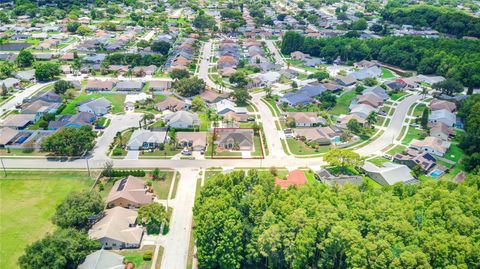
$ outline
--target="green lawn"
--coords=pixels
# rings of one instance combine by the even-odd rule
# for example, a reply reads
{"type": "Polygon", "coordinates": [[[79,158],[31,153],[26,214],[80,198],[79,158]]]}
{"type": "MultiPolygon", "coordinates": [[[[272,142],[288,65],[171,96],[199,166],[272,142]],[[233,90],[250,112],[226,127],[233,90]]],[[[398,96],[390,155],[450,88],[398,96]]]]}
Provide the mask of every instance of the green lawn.
{"type": "Polygon", "coordinates": [[[424,104],[420,104],[416,106],[413,112],[413,115],[411,116],[417,117],[421,117],[421,114],[422,116],[424,110],[426,107],[426,105],[424,104]]]}
{"type": "Polygon", "coordinates": [[[181,149],[171,145],[165,145],[164,150],[155,149],[153,152],[147,151],[143,151],[141,152],[139,157],[142,158],[143,156],[148,157],[165,157],[169,158],[181,152],[181,149]]]}
{"type": "Polygon", "coordinates": [[[459,148],[457,144],[453,143],[452,143],[449,149],[444,156],[444,158],[457,163],[464,155],[464,154],[463,150],[459,148]]]}
{"type": "Polygon", "coordinates": [[[390,99],[394,101],[398,100],[399,99],[407,94],[406,92],[396,92],[398,93],[393,93],[390,95],[390,99]]]}
{"type": "Polygon", "coordinates": [[[295,139],[288,138],[287,140],[288,146],[292,154],[297,155],[307,155],[323,153],[328,151],[330,147],[331,146],[320,146],[318,150],[310,147],[303,142],[295,139]]]}
{"type": "Polygon", "coordinates": [[[151,267],[152,261],[147,261],[143,260],[143,254],[148,251],[152,252],[152,254],[155,250],[155,246],[151,245],[147,246],[145,246],[140,249],[137,250],[133,249],[132,250],[128,249],[120,251],[115,251],[119,254],[125,257],[125,261],[134,263],[136,269],[150,269],[151,267]]]}
{"type": "Polygon", "coordinates": [[[277,105],[275,101],[276,100],[270,99],[265,99],[267,98],[261,100],[265,103],[266,103],[272,113],[273,116],[280,116],[281,114],[280,110],[277,105]]]}
{"type": "Polygon", "coordinates": [[[404,146],[398,145],[388,151],[387,153],[393,156],[394,155],[398,153],[402,153],[404,152],[406,148],[404,146]]]}
{"type": "Polygon", "coordinates": [[[370,162],[379,167],[382,167],[384,163],[389,162],[389,160],[383,157],[379,157],[381,156],[377,157],[367,160],[369,161],[367,162],[370,162]]]}
{"type": "Polygon", "coordinates": [[[405,137],[402,141],[402,144],[407,145],[414,139],[422,139],[423,135],[424,137],[425,132],[424,130],[411,127],[410,127],[405,137]]]}
{"type": "Polygon", "coordinates": [[[352,99],[356,96],[356,92],[352,90],[353,91],[348,92],[337,98],[337,102],[335,106],[330,110],[330,114],[337,115],[348,114],[349,110],[349,106],[352,99]]]}
{"type": "Polygon", "coordinates": [[[159,180],[153,181],[152,186],[154,190],[155,193],[159,199],[167,199],[168,197],[169,191],[173,180],[173,176],[174,172],[173,171],[163,172],[164,171],[160,172],[165,174],[165,180],[159,180]]]}
{"type": "Polygon", "coordinates": [[[386,79],[390,78],[394,78],[395,77],[392,72],[388,69],[384,67],[381,67],[382,73],[381,77],[386,79]]]}
{"type": "Polygon", "coordinates": [[[76,104],[87,99],[94,99],[104,97],[109,100],[112,104],[112,109],[111,107],[110,113],[120,113],[124,111],[125,94],[117,94],[95,93],[88,93],[82,92],[81,94],[69,102],[64,109],[61,114],[64,115],[71,115],[76,114],[76,104]]]}
{"type": "Polygon", "coordinates": [[[64,199],[66,195],[72,191],[86,189],[93,183],[84,172],[58,172],[36,171],[34,172],[21,171],[17,172],[8,172],[7,177],[0,175],[0,204],[2,209],[0,213],[0,259],[2,264],[1,268],[18,268],[16,263],[19,256],[21,256],[25,247],[33,242],[42,238],[46,233],[54,230],[54,226],[50,220],[54,213],[56,206],[64,199]]]}

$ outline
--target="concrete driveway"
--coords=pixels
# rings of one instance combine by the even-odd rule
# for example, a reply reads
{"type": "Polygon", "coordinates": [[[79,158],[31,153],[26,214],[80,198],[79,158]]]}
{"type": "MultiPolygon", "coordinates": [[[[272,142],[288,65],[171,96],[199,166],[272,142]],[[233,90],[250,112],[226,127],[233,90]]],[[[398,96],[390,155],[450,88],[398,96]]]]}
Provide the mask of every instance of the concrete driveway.
{"type": "Polygon", "coordinates": [[[135,150],[129,150],[127,153],[127,154],[124,159],[127,160],[138,160],[138,159],[140,152],[141,151],[135,150]]]}
{"type": "Polygon", "coordinates": [[[127,113],[129,114],[111,115],[107,116],[111,121],[109,126],[103,130],[103,134],[97,140],[96,146],[93,151],[93,159],[103,159],[107,158],[107,152],[111,143],[112,143],[116,134],[131,127],[138,127],[140,121],[142,117],[142,113],[127,113]]]}

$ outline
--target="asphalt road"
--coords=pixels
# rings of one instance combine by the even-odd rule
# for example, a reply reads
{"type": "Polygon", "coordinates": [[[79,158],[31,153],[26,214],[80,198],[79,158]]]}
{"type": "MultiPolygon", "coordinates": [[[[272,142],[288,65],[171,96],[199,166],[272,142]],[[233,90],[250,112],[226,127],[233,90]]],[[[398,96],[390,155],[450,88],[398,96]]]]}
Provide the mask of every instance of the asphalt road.
{"type": "Polygon", "coordinates": [[[393,144],[394,140],[400,135],[404,121],[405,121],[409,108],[417,101],[421,98],[421,95],[416,94],[406,98],[399,103],[396,108],[388,126],[383,134],[372,142],[365,146],[355,150],[358,153],[363,156],[367,156],[377,154],[381,154],[381,150],[390,145],[393,144]]]}
{"type": "Polygon", "coordinates": [[[190,237],[192,230],[192,222],[193,214],[192,209],[194,204],[197,178],[200,169],[179,169],[178,172],[180,173],[181,177],[178,183],[178,187],[174,201],[175,205],[175,210],[173,211],[170,223],[170,229],[166,239],[161,266],[162,269],[169,269],[186,268],[188,260],[188,254],[190,237]]]}
{"type": "Polygon", "coordinates": [[[17,104],[21,104],[23,100],[24,99],[30,96],[43,87],[53,83],[54,82],[50,82],[46,83],[38,83],[24,90],[16,92],[13,98],[6,102],[0,106],[0,114],[2,114],[7,111],[13,109],[14,109],[17,104]]]}

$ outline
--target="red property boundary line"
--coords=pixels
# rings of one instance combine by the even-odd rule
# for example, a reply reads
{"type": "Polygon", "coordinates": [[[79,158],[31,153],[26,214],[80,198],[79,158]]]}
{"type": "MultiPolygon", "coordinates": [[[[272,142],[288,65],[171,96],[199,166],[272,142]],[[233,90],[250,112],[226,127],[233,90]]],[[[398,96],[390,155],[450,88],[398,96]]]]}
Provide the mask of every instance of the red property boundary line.
{"type": "Polygon", "coordinates": [[[256,129],[250,128],[214,128],[213,130],[211,142],[212,148],[211,155],[211,159],[227,159],[232,160],[238,159],[236,160],[255,159],[265,159],[265,156],[264,147],[262,135],[260,129],[254,130],[256,129]],[[261,152],[262,156],[260,157],[249,157],[251,158],[235,157],[236,156],[229,157],[215,156],[214,153],[215,142],[214,138],[218,132],[217,130],[252,130],[254,131],[254,135],[255,137],[255,132],[257,132],[258,137],[259,135],[261,152]]]}

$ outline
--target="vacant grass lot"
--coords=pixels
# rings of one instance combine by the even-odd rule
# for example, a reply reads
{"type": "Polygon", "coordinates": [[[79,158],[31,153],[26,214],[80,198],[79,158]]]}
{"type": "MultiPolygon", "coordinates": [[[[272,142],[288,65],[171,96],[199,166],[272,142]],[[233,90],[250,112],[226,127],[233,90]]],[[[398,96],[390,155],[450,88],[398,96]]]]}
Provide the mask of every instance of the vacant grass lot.
{"type": "Polygon", "coordinates": [[[0,259],[2,268],[18,268],[17,263],[18,257],[22,255],[25,247],[29,244],[44,237],[45,234],[54,230],[54,226],[50,220],[54,213],[56,205],[60,203],[68,193],[77,190],[87,189],[93,182],[87,177],[86,173],[80,172],[48,172],[44,171],[26,172],[8,172],[7,177],[0,175],[0,203],[1,207],[0,216],[0,259]]]}

